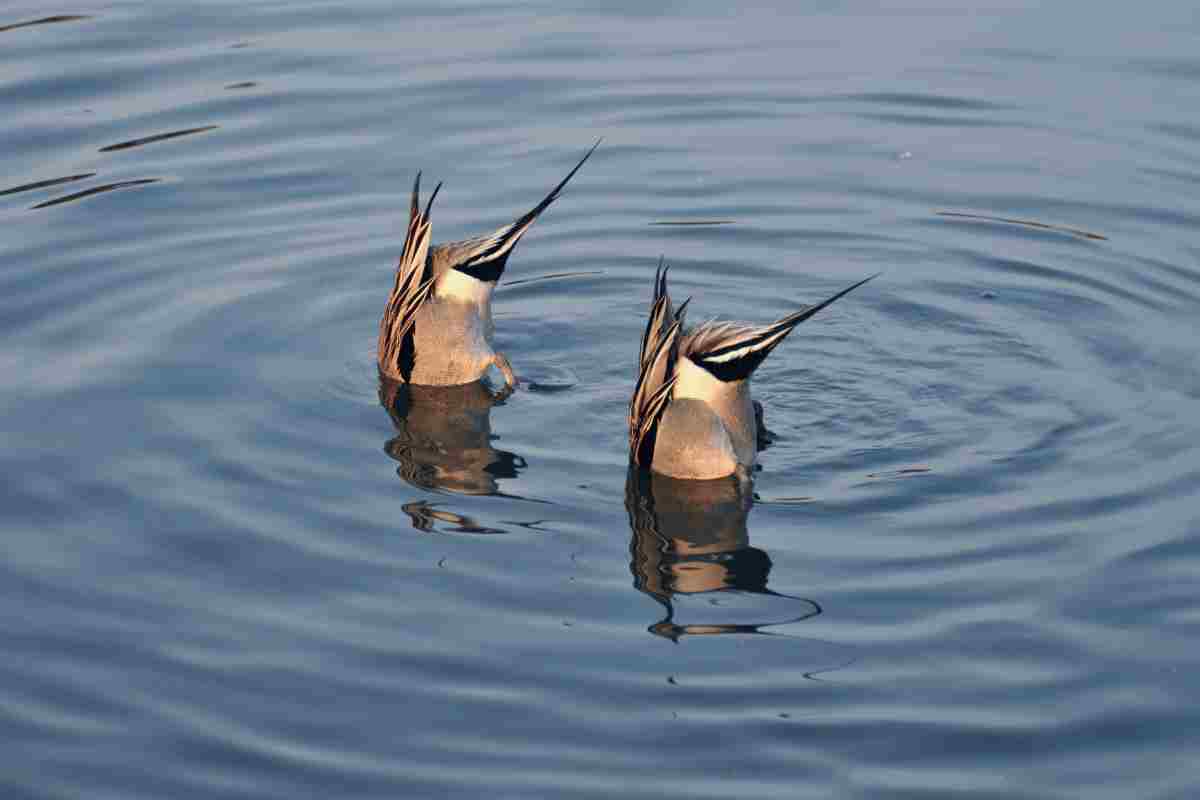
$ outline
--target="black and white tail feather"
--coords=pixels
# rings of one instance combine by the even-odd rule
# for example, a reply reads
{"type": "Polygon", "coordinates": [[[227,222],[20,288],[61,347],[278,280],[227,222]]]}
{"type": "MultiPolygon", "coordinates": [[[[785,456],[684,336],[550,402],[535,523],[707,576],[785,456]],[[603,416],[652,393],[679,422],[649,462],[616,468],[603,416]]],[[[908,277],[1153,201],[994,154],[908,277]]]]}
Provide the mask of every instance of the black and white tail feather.
{"type": "Polygon", "coordinates": [[[798,325],[878,275],[878,273],[856,283],[818,304],[805,307],[768,325],[754,326],[731,322],[706,322],[687,334],[682,344],[682,354],[720,380],[729,382],[748,378],[776,346],[784,340],[798,325]]]}
{"type": "Polygon", "coordinates": [[[433,258],[437,273],[446,268],[456,269],[482,281],[497,281],[502,276],[508,258],[517,243],[542,212],[558,198],[563,189],[603,141],[598,139],[571,171],[536,206],[513,222],[489,234],[456,242],[441,244],[434,247],[433,258]]]}
{"type": "Polygon", "coordinates": [[[417,311],[432,293],[435,279],[429,267],[431,228],[430,214],[433,202],[442,186],[440,182],[431,195],[423,212],[420,207],[420,172],[418,172],[412,190],[410,217],[403,250],[397,267],[394,285],[381,320],[377,354],[379,367],[385,374],[401,376],[405,381],[409,380],[412,368],[412,330],[417,311]]]}

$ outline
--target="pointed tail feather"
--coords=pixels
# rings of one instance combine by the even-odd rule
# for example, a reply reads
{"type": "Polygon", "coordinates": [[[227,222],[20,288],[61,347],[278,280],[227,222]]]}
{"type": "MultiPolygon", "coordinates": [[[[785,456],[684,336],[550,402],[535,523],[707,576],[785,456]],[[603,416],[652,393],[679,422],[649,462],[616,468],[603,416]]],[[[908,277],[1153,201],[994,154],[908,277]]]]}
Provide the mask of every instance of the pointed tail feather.
{"type": "Polygon", "coordinates": [[[789,331],[802,322],[810,318],[823,309],[831,305],[838,300],[877,277],[883,273],[876,273],[842,290],[820,303],[787,316],[775,323],[771,327],[785,326],[789,331]]]}
{"type": "Polygon", "coordinates": [[[652,352],[658,340],[663,336],[669,324],[672,313],[670,297],[667,291],[666,280],[669,267],[664,265],[664,258],[660,256],[655,278],[655,286],[648,323],[644,332],[639,353],[639,371],[645,367],[648,355],[652,352]]]}
{"type": "MultiPolygon", "coordinates": [[[[443,184],[439,182],[430,196],[427,202],[424,214],[425,219],[428,220],[434,200],[443,184]]],[[[414,205],[414,213],[416,208],[414,205]]],[[[419,173],[418,174],[418,181],[419,179],[419,173]]]]}
{"type": "Polygon", "coordinates": [[[876,273],[854,284],[816,305],[808,306],[769,325],[758,327],[749,327],[726,323],[708,324],[695,331],[687,344],[687,356],[721,380],[740,380],[749,377],[773,349],[789,335],[798,325],[880,274],[876,273]]]}
{"type": "Polygon", "coordinates": [[[603,138],[596,141],[575,166],[554,188],[540,203],[516,221],[513,225],[527,227],[534,220],[554,201],[569,182],[600,145],[603,138]]]}
{"type": "MultiPolygon", "coordinates": [[[[502,273],[508,257],[519,240],[543,211],[558,198],[563,189],[600,145],[603,139],[598,139],[569,173],[532,209],[513,222],[485,236],[459,243],[463,252],[453,252],[453,267],[483,280],[491,281],[498,280],[502,273]]],[[[450,248],[457,250],[452,244],[450,248]]]]}

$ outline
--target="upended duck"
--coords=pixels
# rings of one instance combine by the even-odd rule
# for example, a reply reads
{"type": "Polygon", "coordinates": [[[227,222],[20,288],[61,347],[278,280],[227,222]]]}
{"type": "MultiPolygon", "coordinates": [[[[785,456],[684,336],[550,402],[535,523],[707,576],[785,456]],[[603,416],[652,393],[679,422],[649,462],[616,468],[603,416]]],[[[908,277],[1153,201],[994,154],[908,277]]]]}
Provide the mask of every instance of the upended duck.
{"type": "Polygon", "coordinates": [[[675,309],[667,289],[667,268],[659,261],[650,313],[640,350],[638,378],[629,411],[630,458],[633,466],[676,478],[701,480],[721,478],[737,473],[748,475],[756,460],[761,422],[750,394],[750,377],[770,352],[801,323],[878,275],[858,282],[816,305],[807,306],[770,324],[757,326],[737,322],[709,321],[689,330],[684,328],[685,312],[690,299],[675,309]]]}
{"type": "Polygon", "coordinates": [[[517,379],[507,358],[493,347],[492,295],[515,246],[541,213],[552,203],[600,144],[598,140],[559,184],[532,209],[511,223],[487,235],[431,246],[431,207],[442,183],[437,184],[423,211],[420,206],[420,172],[416,177],[412,192],[409,224],[394,283],[380,325],[377,356],[380,373],[394,380],[423,385],[461,385],[479,380],[493,364],[503,375],[507,390],[514,387],[517,379]]]}

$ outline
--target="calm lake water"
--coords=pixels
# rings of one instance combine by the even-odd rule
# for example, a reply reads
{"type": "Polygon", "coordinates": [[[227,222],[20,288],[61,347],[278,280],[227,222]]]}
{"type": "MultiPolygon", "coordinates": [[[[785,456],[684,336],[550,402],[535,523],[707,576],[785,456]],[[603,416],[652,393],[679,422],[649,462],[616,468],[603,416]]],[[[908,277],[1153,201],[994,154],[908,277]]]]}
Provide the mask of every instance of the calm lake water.
{"type": "Polygon", "coordinates": [[[0,794],[7,798],[1187,798],[1200,787],[1200,356],[1200,17],[1194,4],[872,3],[679,4],[660,13],[638,2],[599,11],[584,3],[208,2],[9,2],[0,9],[0,635],[0,794]],[[801,327],[758,371],[756,391],[778,440],[764,452],[751,499],[720,486],[626,485],[625,412],[658,255],[671,262],[674,293],[693,297],[692,316],[769,321],[878,270],[885,274],[801,327]],[[374,337],[402,242],[413,173],[446,182],[434,211],[435,241],[482,233],[529,209],[601,135],[605,143],[519,246],[496,298],[497,337],[524,384],[498,406],[481,390],[394,392],[376,380],[374,337]]]}

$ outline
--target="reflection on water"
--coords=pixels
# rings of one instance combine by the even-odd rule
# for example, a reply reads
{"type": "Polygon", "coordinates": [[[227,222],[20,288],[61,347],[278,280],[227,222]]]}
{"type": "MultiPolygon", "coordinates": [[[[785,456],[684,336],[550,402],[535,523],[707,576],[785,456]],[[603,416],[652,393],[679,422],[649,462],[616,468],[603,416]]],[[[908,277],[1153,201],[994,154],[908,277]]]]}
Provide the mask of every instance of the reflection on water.
{"type": "Polygon", "coordinates": [[[1080,30],[1067,4],[835,3],[675,4],[663,15],[632,4],[475,3],[239,2],[0,2],[0,440],[0,734],[7,747],[0,798],[475,797],[653,800],[760,798],[1183,798],[1195,795],[1200,727],[1200,513],[1200,313],[1200,163],[1195,2],[1108,5],[1080,30]],[[645,326],[644,284],[665,251],[682,298],[768,320],[882,267],[887,289],[833,310],[765,370],[760,391],[775,440],[750,497],[730,483],[630,485],[627,510],[625,419],[636,340],[645,326]],[[547,190],[596,134],[607,137],[594,172],[526,245],[494,308],[523,386],[498,410],[484,388],[379,387],[372,357],[381,296],[393,283],[397,223],[416,167],[435,169],[451,188],[434,236],[457,240],[547,190]]]}
{"type": "Polygon", "coordinates": [[[678,641],[681,636],[761,632],[764,627],[800,621],[822,613],[817,602],[774,592],[767,585],[772,563],[768,553],[750,545],[746,521],[753,502],[752,485],[733,477],[708,481],[680,480],[630,469],[626,487],[626,505],[631,525],[630,566],[636,588],[661,603],[667,616],[647,628],[651,633],[678,641]],[[719,605],[722,616],[735,618],[713,623],[711,616],[692,622],[678,620],[680,598],[706,595],[707,604],[702,613],[716,616],[719,605]],[[742,602],[723,604],[725,596],[742,602]],[[777,604],[786,600],[786,614],[777,604]],[[755,599],[770,599],[770,603],[755,603],[755,599]]]}
{"type": "Polygon", "coordinates": [[[1066,233],[1088,239],[1106,241],[1109,237],[1089,231],[1074,227],[1046,223],[1034,220],[1020,219],[984,214],[980,214],[950,211],[936,211],[937,215],[943,217],[994,222],[1016,225],[1039,229],[1066,233]]]}
{"type": "Polygon", "coordinates": [[[484,526],[473,518],[440,508],[438,504],[425,501],[413,501],[403,505],[402,509],[411,519],[413,528],[425,532],[433,532],[439,530],[447,530],[460,533],[485,534],[504,533],[501,529],[484,526]],[[438,522],[451,527],[439,529],[438,522]]]}
{"type": "MultiPolygon", "coordinates": [[[[384,451],[399,463],[397,474],[416,488],[472,495],[499,495],[499,480],[516,478],[526,465],[524,459],[514,453],[494,448],[490,417],[491,408],[501,401],[483,382],[454,386],[417,386],[380,377],[379,399],[392,420],[398,433],[384,444],[384,451]]],[[[414,515],[414,525],[423,530],[429,529],[418,524],[414,515]]]]}

